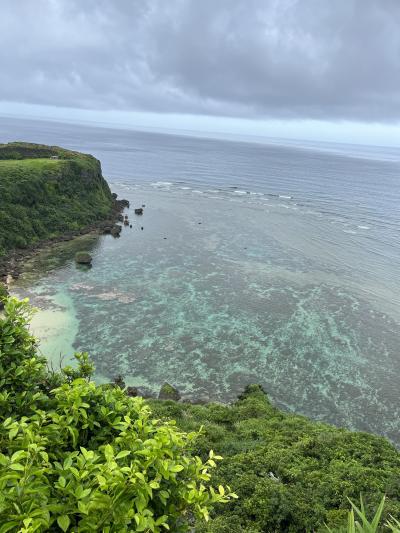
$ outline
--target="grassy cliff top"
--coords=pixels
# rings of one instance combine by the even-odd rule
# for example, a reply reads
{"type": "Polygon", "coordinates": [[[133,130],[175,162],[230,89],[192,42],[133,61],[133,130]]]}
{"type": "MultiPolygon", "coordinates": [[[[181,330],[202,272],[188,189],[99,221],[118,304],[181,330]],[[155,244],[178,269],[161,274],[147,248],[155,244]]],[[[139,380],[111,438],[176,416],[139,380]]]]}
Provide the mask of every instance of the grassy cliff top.
{"type": "Polygon", "coordinates": [[[92,156],[75,151],[66,149],[56,146],[52,146],[41,144],[22,142],[12,142],[8,143],[0,143],[0,160],[12,159],[16,160],[32,158],[49,158],[53,156],[57,156],[61,159],[79,159],[83,157],[92,157],[92,156]]]}

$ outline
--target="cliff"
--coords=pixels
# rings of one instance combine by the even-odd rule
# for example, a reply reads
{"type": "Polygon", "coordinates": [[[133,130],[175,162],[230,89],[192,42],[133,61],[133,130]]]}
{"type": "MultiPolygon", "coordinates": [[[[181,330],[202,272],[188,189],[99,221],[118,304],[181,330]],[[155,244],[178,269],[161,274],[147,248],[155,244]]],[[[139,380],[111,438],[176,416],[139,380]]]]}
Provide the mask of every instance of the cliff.
{"type": "Polygon", "coordinates": [[[0,257],[16,249],[24,249],[46,240],[53,239],[67,232],[76,232],[97,221],[105,219],[111,214],[114,204],[113,198],[108,185],[102,174],[100,162],[92,156],[52,146],[18,142],[16,143],[0,144],[0,257]]]}

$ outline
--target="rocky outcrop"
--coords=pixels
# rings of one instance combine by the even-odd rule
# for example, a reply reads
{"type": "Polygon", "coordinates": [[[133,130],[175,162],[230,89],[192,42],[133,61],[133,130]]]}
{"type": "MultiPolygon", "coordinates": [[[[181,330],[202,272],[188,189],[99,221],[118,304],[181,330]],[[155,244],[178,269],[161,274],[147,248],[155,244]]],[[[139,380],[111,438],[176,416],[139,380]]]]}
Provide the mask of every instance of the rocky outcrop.
{"type": "Polygon", "coordinates": [[[113,225],[110,232],[113,237],[119,237],[122,229],[122,226],[121,226],[117,224],[113,225]]]}
{"type": "Polygon", "coordinates": [[[158,398],[158,399],[163,400],[169,400],[178,401],[182,398],[178,390],[167,382],[165,382],[162,386],[159,393],[158,398]]]}
{"type": "Polygon", "coordinates": [[[77,252],[75,255],[75,260],[77,264],[91,265],[92,261],[92,257],[88,252],[80,251],[82,252],[77,252]]]}
{"type": "Polygon", "coordinates": [[[137,387],[129,386],[126,388],[126,392],[127,396],[132,397],[140,396],[139,395],[139,391],[137,387]]]}

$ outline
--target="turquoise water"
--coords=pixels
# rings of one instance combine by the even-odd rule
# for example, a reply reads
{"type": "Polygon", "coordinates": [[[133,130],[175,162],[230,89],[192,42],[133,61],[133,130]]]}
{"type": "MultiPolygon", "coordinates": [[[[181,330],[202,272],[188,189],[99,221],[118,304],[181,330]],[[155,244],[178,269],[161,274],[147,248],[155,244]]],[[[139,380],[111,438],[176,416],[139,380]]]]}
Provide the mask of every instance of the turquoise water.
{"type": "Polygon", "coordinates": [[[76,129],[74,138],[69,127],[37,125],[31,130],[22,128],[18,138],[34,138],[98,154],[115,191],[132,202],[129,216],[134,228],[124,227],[121,238],[87,237],[57,246],[31,261],[13,290],[21,295],[29,295],[40,310],[32,327],[41,340],[41,349],[56,366],[62,354],[67,361],[73,350],[88,350],[96,363],[96,379],[106,382],[121,373],[127,383],[155,393],[165,380],[177,386],[185,397],[229,401],[251,382],[261,383],[278,406],[343,426],[384,434],[400,445],[398,387],[400,372],[400,268],[399,164],[393,152],[388,158],[379,150],[367,155],[325,153],[317,150],[254,145],[146,134],[76,129]],[[73,259],[76,250],[89,250],[94,257],[92,269],[76,268],[73,259]],[[143,217],[135,217],[132,207],[146,205],[143,217]]]}
{"type": "MultiPolygon", "coordinates": [[[[18,283],[18,290],[43,309],[53,309],[56,321],[43,336],[42,350],[54,361],[72,345],[74,349],[89,351],[95,361],[98,381],[107,381],[121,373],[128,383],[156,393],[163,381],[173,382],[187,397],[204,397],[224,401],[232,399],[250,382],[261,382],[276,403],[288,409],[341,425],[383,433],[394,439],[398,439],[398,380],[400,365],[396,358],[400,330],[396,316],[389,304],[385,310],[385,287],[373,286],[374,293],[368,294],[367,279],[357,279],[353,268],[346,269],[342,263],[317,253],[325,242],[306,239],[289,241],[291,231],[298,237],[301,223],[309,232],[313,222],[280,206],[268,207],[255,200],[240,201],[212,198],[188,191],[143,187],[123,193],[134,202],[146,204],[145,216],[133,218],[133,229],[125,228],[120,239],[107,236],[60,245],[31,263],[18,283]],[[72,258],[78,249],[90,250],[94,259],[91,270],[76,267],[72,258]],[[59,312],[77,326],[72,343],[60,327],[59,312]]],[[[38,314],[37,325],[48,322],[49,316],[38,314]]],[[[343,248],[347,238],[343,233],[343,248]]]]}

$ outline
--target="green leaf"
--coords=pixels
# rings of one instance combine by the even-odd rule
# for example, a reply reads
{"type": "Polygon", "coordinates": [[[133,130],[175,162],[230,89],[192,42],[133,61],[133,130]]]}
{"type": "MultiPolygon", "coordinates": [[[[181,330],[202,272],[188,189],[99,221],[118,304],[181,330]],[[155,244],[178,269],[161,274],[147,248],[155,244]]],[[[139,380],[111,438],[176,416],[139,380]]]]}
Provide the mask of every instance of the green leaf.
{"type": "Polygon", "coordinates": [[[70,523],[70,518],[66,515],[62,515],[57,518],[57,522],[60,528],[65,532],[68,530],[70,523]]]}
{"type": "Polygon", "coordinates": [[[24,450],[18,450],[13,454],[11,458],[11,462],[16,462],[21,458],[27,457],[26,456],[27,452],[24,450]]]}
{"type": "Polygon", "coordinates": [[[0,527],[0,533],[5,533],[9,531],[20,524],[16,521],[10,521],[12,522],[8,522],[0,527]]]}
{"type": "Polygon", "coordinates": [[[9,439],[12,440],[13,440],[13,439],[17,434],[19,430],[18,426],[14,427],[9,431],[9,439]]]}
{"type": "Polygon", "coordinates": [[[168,469],[172,472],[176,473],[181,471],[184,470],[184,466],[180,465],[174,465],[176,466],[172,466],[168,469]]]}
{"type": "Polygon", "coordinates": [[[116,455],[115,459],[119,459],[127,456],[130,455],[131,452],[128,450],[123,450],[125,451],[121,451],[116,455]]]}
{"type": "Polygon", "coordinates": [[[18,463],[13,463],[11,464],[10,465],[10,469],[17,471],[24,471],[25,469],[25,468],[22,464],[18,463]]]}
{"type": "Polygon", "coordinates": [[[114,458],[114,451],[111,445],[107,444],[104,448],[104,454],[107,460],[109,461],[114,458]]]}

